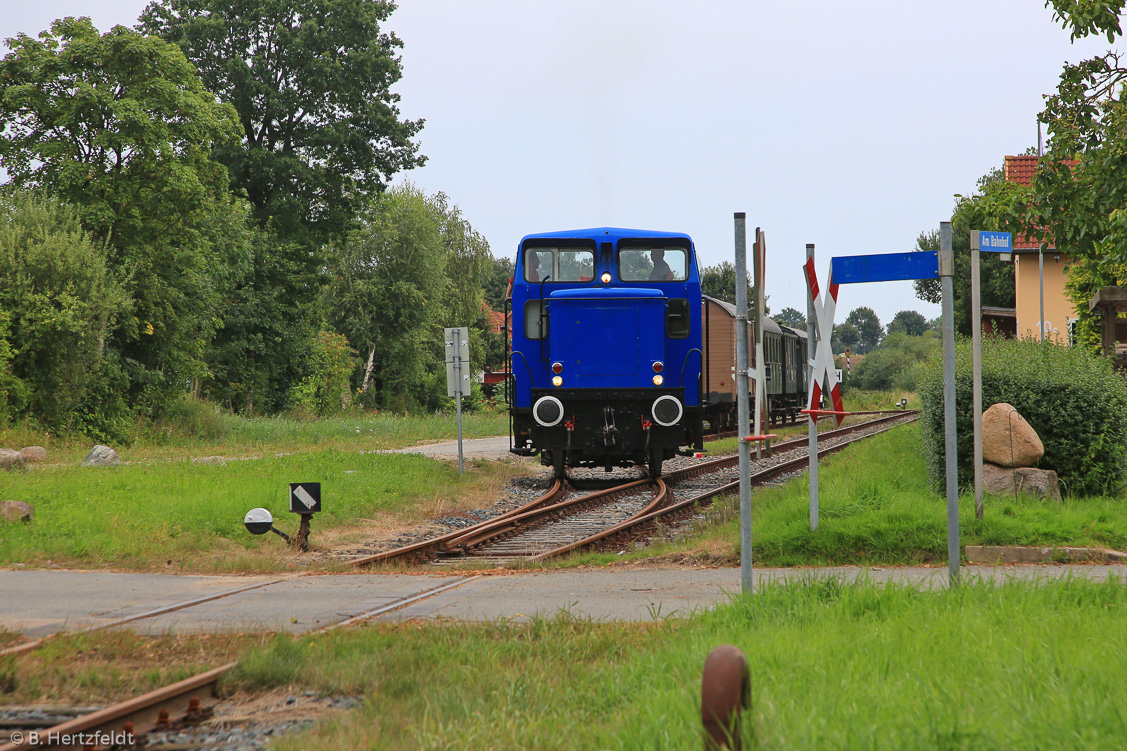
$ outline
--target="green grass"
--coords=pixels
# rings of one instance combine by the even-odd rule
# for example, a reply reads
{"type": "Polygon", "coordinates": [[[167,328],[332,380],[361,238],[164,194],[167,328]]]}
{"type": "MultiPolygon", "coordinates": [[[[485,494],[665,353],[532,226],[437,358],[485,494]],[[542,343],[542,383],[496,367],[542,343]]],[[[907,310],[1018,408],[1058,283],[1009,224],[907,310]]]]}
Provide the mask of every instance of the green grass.
{"type": "MultiPolygon", "coordinates": [[[[756,566],[887,565],[941,563],[947,556],[946,499],[928,487],[916,423],[871,438],[819,462],[819,530],[811,531],[809,523],[809,478],[805,475],[780,486],[753,490],[753,554],[756,566]]],[[[1120,498],[1073,498],[1058,502],[1023,496],[1015,498],[986,497],[984,519],[975,519],[973,491],[959,497],[961,545],[1015,545],[1104,547],[1127,551],[1127,500],[1120,498]]],[[[698,531],[675,543],[661,544],[623,555],[589,554],[572,557],[566,565],[591,564],[654,558],[692,561],[717,565],[739,565],[739,523],[737,499],[730,497],[714,501],[698,531]]]]}
{"type": "Polygon", "coordinates": [[[368,748],[433,749],[689,749],[701,746],[699,697],[702,664],[710,649],[725,642],[740,647],[749,658],[754,700],[744,729],[746,749],[1099,749],[1119,747],[1127,736],[1127,715],[1122,706],[1122,674],[1127,662],[1127,591],[1121,581],[991,585],[969,582],[954,592],[813,581],[765,587],[753,596],[690,618],[635,624],[589,622],[562,615],[528,624],[382,624],[354,631],[298,639],[282,636],[245,654],[232,686],[251,689],[290,686],[367,695],[364,708],[277,743],[278,751],[368,748]]]}
{"type": "Polygon", "coordinates": [[[379,523],[416,520],[425,515],[443,513],[480,497],[491,503],[506,478],[519,470],[515,465],[483,462],[471,463],[461,479],[455,467],[416,455],[357,453],[333,449],[318,449],[292,455],[230,462],[223,466],[193,464],[186,460],[144,462],[111,467],[48,466],[22,472],[0,473],[0,498],[28,501],[36,510],[32,524],[6,525],[0,538],[0,564],[108,566],[141,570],[160,568],[189,571],[242,572],[279,570],[304,564],[274,535],[255,537],[246,532],[242,522],[247,510],[261,506],[273,512],[278,528],[293,533],[297,518],[288,512],[288,482],[315,481],[322,483],[323,512],[313,518],[311,544],[371,540],[370,528],[379,523]]]}
{"type": "MultiPolygon", "coordinates": [[[[286,417],[245,417],[224,412],[201,402],[191,402],[177,419],[160,424],[138,427],[128,446],[114,446],[123,460],[219,455],[243,456],[275,452],[294,452],[333,448],[345,451],[380,450],[457,438],[456,416],[452,414],[404,416],[388,413],[373,414],[358,412],[348,416],[317,419],[302,419],[286,417]]],[[[17,449],[29,445],[41,445],[48,449],[48,463],[79,463],[95,442],[81,437],[55,437],[24,423],[0,430],[0,446],[17,449]]],[[[508,418],[506,412],[477,412],[463,415],[463,437],[468,438],[508,435],[508,418]]]]}

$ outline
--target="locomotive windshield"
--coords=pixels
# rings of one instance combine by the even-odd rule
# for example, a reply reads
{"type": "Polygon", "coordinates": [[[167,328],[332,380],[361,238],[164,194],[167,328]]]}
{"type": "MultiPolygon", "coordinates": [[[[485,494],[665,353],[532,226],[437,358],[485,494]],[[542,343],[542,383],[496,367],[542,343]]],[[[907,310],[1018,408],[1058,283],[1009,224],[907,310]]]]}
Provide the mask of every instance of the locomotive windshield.
{"type": "Polygon", "coordinates": [[[549,284],[556,282],[590,282],[594,276],[594,252],[588,249],[572,248],[535,248],[526,251],[524,257],[524,281],[537,283],[547,279],[549,284]]]}
{"type": "Polygon", "coordinates": [[[619,252],[619,278],[624,282],[685,281],[688,277],[688,254],[684,248],[670,247],[672,248],[636,248],[624,249],[619,252]]]}

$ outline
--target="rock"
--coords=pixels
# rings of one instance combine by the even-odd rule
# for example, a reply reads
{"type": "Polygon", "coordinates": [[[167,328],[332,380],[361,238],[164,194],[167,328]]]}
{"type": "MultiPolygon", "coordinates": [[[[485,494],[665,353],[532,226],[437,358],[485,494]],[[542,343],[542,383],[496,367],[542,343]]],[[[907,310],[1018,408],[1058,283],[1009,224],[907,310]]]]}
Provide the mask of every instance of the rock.
{"type": "Polygon", "coordinates": [[[80,466],[115,466],[119,464],[119,460],[116,453],[112,448],[102,445],[95,445],[82,462],[80,466]]]}
{"type": "Polygon", "coordinates": [[[20,501],[5,500],[0,502],[0,519],[9,522],[18,522],[16,521],[30,522],[33,517],[33,509],[31,505],[20,501]]]}
{"type": "Polygon", "coordinates": [[[40,446],[27,446],[18,451],[26,463],[38,463],[45,462],[47,457],[47,453],[45,448],[40,446]]]}
{"type": "Polygon", "coordinates": [[[985,411],[982,416],[983,454],[984,461],[1003,467],[1032,467],[1044,454],[1044,446],[1036,432],[1011,405],[998,402],[985,411]]]}
{"type": "Polygon", "coordinates": [[[7,449],[0,449],[0,469],[8,470],[23,469],[25,465],[25,460],[18,451],[7,449]]]}
{"type": "Polygon", "coordinates": [[[207,457],[196,457],[191,460],[191,464],[199,464],[224,466],[227,464],[227,460],[220,456],[209,456],[207,457]]]}
{"type": "Polygon", "coordinates": [[[993,495],[1003,496],[1024,493],[1039,497],[1061,501],[1057,475],[1054,471],[1021,467],[1017,468],[1007,468],[984,462],[983,480],[985,491],[993,495]]]}

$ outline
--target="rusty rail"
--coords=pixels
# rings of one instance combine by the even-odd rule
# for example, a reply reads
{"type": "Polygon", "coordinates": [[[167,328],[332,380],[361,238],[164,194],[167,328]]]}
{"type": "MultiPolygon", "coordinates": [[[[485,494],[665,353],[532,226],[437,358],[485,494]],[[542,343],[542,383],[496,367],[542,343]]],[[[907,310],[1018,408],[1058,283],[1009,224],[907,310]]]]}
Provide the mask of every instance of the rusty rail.
{"type": "Polygon", "coordinates": [[[500,521],[521,515],[539,507],[553,505],[558,497],[565,493],[567,489],[566,485],[557,479],[549,490],[543,495],[517,508],[504,513],[492,519],[433,538],[349,561],[352,566],[365,566],[378,563],[383,563],[398,559],[411,559],[424,560],[435,557],[450,542],[500,521]]]}
{"type": "Polygon", "coordinates": [[[235,667],[237,663],[231,663],[128,700],[41,731],[31,731],[18,742],[10,742],[0,747],[0,751],[19,751],[23,749],[77,749],[133,745],[143,735],[156,729],[167,729],[204,720],[210,716],[211,708],[207,700],[215,697],[215,688],[220,677],[235,667]]]}

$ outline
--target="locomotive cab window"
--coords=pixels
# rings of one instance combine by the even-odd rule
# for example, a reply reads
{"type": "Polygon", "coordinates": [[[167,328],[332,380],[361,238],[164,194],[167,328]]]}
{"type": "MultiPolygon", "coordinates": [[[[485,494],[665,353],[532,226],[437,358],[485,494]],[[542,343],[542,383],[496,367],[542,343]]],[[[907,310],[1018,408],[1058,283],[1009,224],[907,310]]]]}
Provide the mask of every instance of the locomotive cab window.
{"type": "Polygon", "coordinates": [[[537,248],[526,250],[524,257],[524,281],[535,283],[546,281],[550,284],[554,282],[591,282],[594,277],[594,251],[583,248],[537,248]]]}
{"type": "Polygon", "coordinates": [[[618,258],[619,278],[626,282],[682,282],[688,278],[688,253],[684,248],[671,247],[667,248],[632,248],[620,250],[618,258]]]}
{"type": "Polygon", "coordinates": [[[538,340],[548,336],[549,322],[547,305],[538,299],[526,302],[524,309],[524,329],[525,337],[530,340],[538,340]]]}
{"type": "Polygon", "coordinates": [[[666,308],[666,335],[672,339],[683,339],[689,336],[691,328],[689,300],[681,298],[668,300],[666,308]]]}

